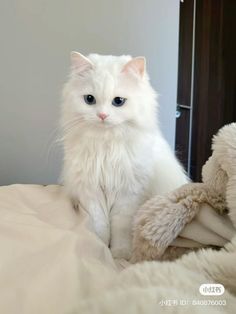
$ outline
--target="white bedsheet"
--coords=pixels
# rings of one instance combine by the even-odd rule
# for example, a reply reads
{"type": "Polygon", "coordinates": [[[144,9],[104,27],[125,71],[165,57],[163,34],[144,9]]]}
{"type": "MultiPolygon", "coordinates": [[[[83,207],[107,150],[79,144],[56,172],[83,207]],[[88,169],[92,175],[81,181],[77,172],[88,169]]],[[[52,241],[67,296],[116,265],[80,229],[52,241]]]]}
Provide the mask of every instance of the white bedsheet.
{"type": "MultiPolygon", "coordinates": [[[[108,248],[90,230],[88,219],[85,212],[75,213],[69,201],[64,194],[62,187],[54,185],[50,186],[30,185],[13,185],[0,188],[0,247],[1,251],[0,266],[0,313],[37,314],[107,313],[189,313],[189,306],[162,306],[159,302],[166,299],[185,299],[202,298],[198,291],[199,285],[208,281],[215,281],[217,275],[234,293],[236,289],[236,266],[234,266],[236,255],[236,245],[232,244],[228,252],[210,252],[207,256],[205,252],[198,254],[192,253],[178,262],[170,263],[151,262],[127,267],[128,263],[124,261],[114,261],[108,248]],[[228,272],[233,284],[227,282],[228,278],[226,274],[221,275],[204,271],[213,263],[221,263],[221,258],[223,263],[227,263],[228,272]]],[[[222,299],[227,299],[227,306],[207,306],[207,313],[231,313],[235,305],[235,298],[226,291],[222,299]]],[[[191,306],[191,313],[204,313],[204,307],[191,306]]]]}

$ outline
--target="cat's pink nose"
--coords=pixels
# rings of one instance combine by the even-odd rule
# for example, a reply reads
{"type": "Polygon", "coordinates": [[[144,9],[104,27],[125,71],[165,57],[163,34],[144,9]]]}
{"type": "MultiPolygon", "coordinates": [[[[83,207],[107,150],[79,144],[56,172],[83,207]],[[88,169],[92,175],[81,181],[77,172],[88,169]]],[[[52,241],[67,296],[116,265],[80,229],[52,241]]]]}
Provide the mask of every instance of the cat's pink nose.
{"type": "Polygon", "coordinates": [[[102,120],[104,120],[109,116],[107,114],[103,113],[98,113],[98,117],[102,120]]]}

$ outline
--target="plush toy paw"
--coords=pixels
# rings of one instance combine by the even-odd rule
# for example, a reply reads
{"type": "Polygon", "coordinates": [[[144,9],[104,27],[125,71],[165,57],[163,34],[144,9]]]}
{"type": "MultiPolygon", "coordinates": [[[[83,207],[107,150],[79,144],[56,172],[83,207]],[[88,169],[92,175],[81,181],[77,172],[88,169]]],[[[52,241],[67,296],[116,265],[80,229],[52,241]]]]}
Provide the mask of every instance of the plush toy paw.
{"type": "Polygon", "coordinates": [[[180,233],[186,224],[192,220],[199,210],[199,205],[190,194],[191,184],[188,184],[178,189],[172,194],[168,196],[157,196],[145,203],[139,210],[136,215],[134,222],[133,250],[132,257],[132,261],[160,259],[166,249],[180,233]],[[186,199],[186,192],[190,195],[186,199]]]}
{"type": "Polygon", "coordinates": [[[189,183],[179,188],[165,196],[157,196],[146,202],[139,210],[136,215],[134,222],[133,251],[133,256],[132,260],[146,260],[161,259],[165,251],[180,234],[187,224],[191,222],[198,213],[203,203],[205,202],[209,204],[214,201],[214,205],[220,208],[226,205],[221,200],[221,196],[209,190],[205,184],[201,183],[189,183]]]}
{"type": "Polygon", "coordinates": [[[143,261],[160,260],[161,257],[164,253],[166,248],[156,245],[152,245],[150,241],[146,239],[140,233],[136,233],[133,240],[133,245],[132,254],[130,259],[129,262],[134,263],[142,262],[143,261]]]}

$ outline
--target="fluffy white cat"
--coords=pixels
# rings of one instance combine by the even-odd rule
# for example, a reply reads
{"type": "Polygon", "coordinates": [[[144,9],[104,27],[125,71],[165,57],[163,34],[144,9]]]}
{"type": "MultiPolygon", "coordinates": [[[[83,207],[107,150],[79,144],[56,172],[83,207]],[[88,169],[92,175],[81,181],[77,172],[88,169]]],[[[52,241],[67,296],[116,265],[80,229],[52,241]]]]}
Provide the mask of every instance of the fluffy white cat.
{"type": "Polygon", "coordinates": [[[157,105],[156,94],[150,84],[145,67],[145,58],[141,57],[133,58],[129,56],[104,56],[93,54],[86,57],[76,52],[72,52],[71,57],[72,66],[70,78],[64,88],[62,114],[63,141],[64,145],[64,159],[63,180],[67,191],[75,204],[87,211],[91,219],[91,226],[97,234],[110,248],[114,257],[129,258],[131,251],[132,219],[136,211],[143,202],[154,195],[168,192],[187,182],[185,173],[159,130],[157,119],[157,105]]]}

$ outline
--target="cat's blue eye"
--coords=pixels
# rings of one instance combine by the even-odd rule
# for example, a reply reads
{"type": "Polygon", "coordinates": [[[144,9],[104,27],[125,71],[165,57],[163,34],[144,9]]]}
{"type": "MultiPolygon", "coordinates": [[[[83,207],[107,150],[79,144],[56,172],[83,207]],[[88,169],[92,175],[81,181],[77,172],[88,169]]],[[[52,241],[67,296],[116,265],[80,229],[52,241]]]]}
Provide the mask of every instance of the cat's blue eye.
{"type": "Polygon", "coordinates": [[[96,104],[96,100],[94,96],[89,94],[90,95],[84,95],[84,100],[86,104],[91,105],[96,104]]]}
{"type": "Polygon", "coordinates": [[[120,107],[121,106],[125,103],[126,99],[127,98],[119,97],[115,97],[112,101],[112,105],[117,106],[115,107],[120,107]]]}

